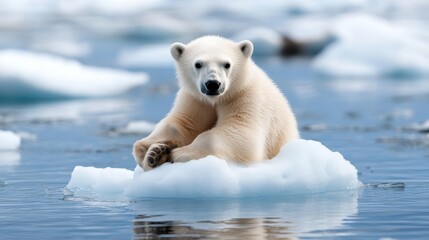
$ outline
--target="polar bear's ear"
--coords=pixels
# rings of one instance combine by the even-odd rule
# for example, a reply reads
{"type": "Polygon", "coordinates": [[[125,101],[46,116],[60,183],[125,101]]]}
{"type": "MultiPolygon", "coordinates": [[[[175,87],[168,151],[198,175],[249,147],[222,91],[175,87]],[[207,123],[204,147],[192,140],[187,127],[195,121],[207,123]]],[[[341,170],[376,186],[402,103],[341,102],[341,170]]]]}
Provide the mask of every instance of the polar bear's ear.
{"type": "Polygon", "coordinates": [[[187,46],[181,43],[177,42],[171,45],[170,50],[172,57],[177,61],[183,53],[186,47],[187,46]]]}
{"type": "Polygon", "coordinates": [[[253,46],[252,42],[248,40],[245,40],[238,43],[238,44],[241,51],[244,55],[244,56],[248,58],[249,57],[252,55],[253,51],[253,46]]]}

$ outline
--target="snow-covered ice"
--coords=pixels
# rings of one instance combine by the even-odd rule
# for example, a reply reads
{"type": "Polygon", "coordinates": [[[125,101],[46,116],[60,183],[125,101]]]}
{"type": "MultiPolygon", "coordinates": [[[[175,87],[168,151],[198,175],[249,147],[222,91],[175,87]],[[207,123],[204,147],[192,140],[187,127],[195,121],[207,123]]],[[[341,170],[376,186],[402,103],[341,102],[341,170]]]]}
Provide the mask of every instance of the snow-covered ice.
{"type": "Polygon", "coordinates": [[[0,95],[7,98],[44,98],[67,97],[100,97],[120,94],[134,87],[144,84],[148,78],[145,73],[137,73],[106,68],[92,67],[83,65],[76,61],[63,58],[52,55],[19,50],[11,50],[0,50],[0,95]]]}
{"type": "Polygon", "coordinates": [[[21,144],[21,137],[17,134],[11,131],[8,131],[0,130],[0,151],[3,150],[15,150],[19,148],[21,144]]]}
{"type": "Polygon", "coordinates": [[[236,198],[266,196],[278,196],[302,194],[308,194],[355,189],[362,185],[357,178],[357,169],[339,153],[331,151],[319,142],[308,140],[295,140],[284,146],[278,156],[271,160],[249,166],[241,166],[233,164],[229,164],[224,160],[211,156],[185,163],[166,164],[145,173],[139,166],[133,171],[125,169],[84,167],[76,166],[72,173],[71,178],[66,188],[76,196],[106,195],[119,197],[140,198],[183,198],[232,197],[236,198]]]}
{"type": "Polygon", "coordinates": [[[313,62],[315,68],[329,75],[345,77],[373,77],[382,75],[391,76],[417,76],[429,74],[429,44],[426,42],[414,36],[409,32],[383,19],[363,13],[355,13],[351,14],[346,14],[333,20],[333,26],[332,31],[338,40],[326,48],[313,62]]]}
{"type": "Polygon", "coordinates": [[[158,66],[174,66],[174,61],[170,53],[170,44],[157,44],[155,45],[150,45],[143,47],[131,50],[124,50],[120,52],[117,61],[119,65],[124,66],[130,67],[147,66],[151,67],[158,66]]]}
{"type": "Polygon", "coordinates": [[[31,48],[37,50],[50,53],[57,54],[72,58],[77,57],[83,57],[89,55],[91,52],[91,47],[89,43],[75,41],[71,39],[42,39],[38,41],[31,45],[31,48]]]}

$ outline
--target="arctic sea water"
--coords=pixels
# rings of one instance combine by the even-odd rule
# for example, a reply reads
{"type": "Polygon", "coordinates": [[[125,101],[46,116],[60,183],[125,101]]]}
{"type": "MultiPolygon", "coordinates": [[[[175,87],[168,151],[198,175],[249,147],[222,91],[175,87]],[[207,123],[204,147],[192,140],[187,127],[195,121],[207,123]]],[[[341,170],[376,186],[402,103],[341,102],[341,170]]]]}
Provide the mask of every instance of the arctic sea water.
{"type": "Polygon", "coordinates": [[[19,151],[2,151],[0,164],[0,215],[1,221],[0,236],[10,239],[40,238],[49,239],[64,237],[75,239],[80,238],[126,238],[175,237],[193,238],[203,237],[224,238],[229,237],[257,239],[261,237],[283,238],[287,237],[340,239],[347,235],[355,239],[382,238],[405,239],[425,239],[429,233],[427,229],[429,212],[426,200],[429,195],[427,172],[429,168],[427,151],[428,143],[426,134],[405,129],[428,118],[425,110],[429,95],[400,91],[402,82],[380,78],[373,88],[359,89],[360,84],[374,84],[370,82],[361,82],[344,86],[341,81],[326,79],[322,81],[316,79],[307,61],[301,62],[263,62],[259,63],[276,82],[291,102],[299,121],[303,138],[313,139],[321,142],[332,150],[341,152],[359,171],[359,179],[366,185],[358,191],[347,191],[274,197],[262,196],[255,198],[227,198],[147,199],[133,200],[95,194],[82,196],[75,196],[64,191],[75,165],[134,169],[135,165],[130,152],[132,143],[145,134],[131,134],[123,131],[129,122],[137,120],[157,122],[168,112],[175,95],[174,71],[170,67],[145,69],[150,74],[152,82],[122,97],[92,100],[78,100],[32,104],[4,105],[0,108],[3,128],[26,132],[36,135],[37,139],[23,138],[19,151]],[[390,85],[389,92],[377,85],[390,85]]]}
{"type": "MultiPolygon", "coordinates": [[[[267,1],[241,9],[239,1],[216,1],[215,10],[197,4],[191,11],[175,11],[176,19],[171,17],[171,9],[180,9],[180,1],[94,1],[41,0],[46,3],[34,8],[20,1],[0,1],[0,239],[157,239],[158,238],[198,239],[427,239],[429,235],[429,144],[427,103],[429,103],[427,1],[267,1]],[[270,38],[253,38],[262,56],[254,58],[288,98],[300,124],[301,137],[321,142],[332,151],[341,153],[350,165],[337,156],[342,166],[356,166],[358,179],[364,184],[360,188],[338,189],[347,185],[347,180],[356,178],[336,178],[342,175],[333,171],[325,176],[325,185],[316,186],[323,174],[308,169],[335,169],[335,164],[302,167],[305,171],[278,168],[272,180],[267,171],[259,175],[252,168],[247,173],[211,159],[200,164],[216,167],[211,178],[221,173],[223,183],[234,182],[232,189],[219,187],[218,196],[195,197],[187,194],[181,182],[173,182],[172,175],[160,180],[156,174],[173,172],[174,165],[167,165],[152,175],[132,182],[132,170],[136,167],[130,152],[134,141],[147,135],[171,107],[177,90],[173,66],[168,52],[168,43],[215,32],[229,37],[240,36],[239,31],[253,26],[270,26],[273,29],[256,32],[270,38]],[[278,50],[278,31],[297,37],[319,36],[331,31],[338,40],[314,59],[296,58],[288,61],[271,56],[278,50]],[[80,77],[101,79],[100,70],[89,66],[121,69],[126,71],[102,71],[111,84],[109,88],[94,87],[85,96],[103,96],[118,93],[133,87],[132,91],[115,97],[52,101],[52,98],[77,96],[80,86],[72,84],[80,77]],[[81,179],[109,166],[110,169],[129,169],[113,173],[108,183],[108,177],[81,179]],[[263,182],[288,186],[286,194],[274,194],[263,182]],[[86,192],[68,188],[73,172],[79,177],[77,183],[86,192]],[[251,190],[252,183],[240,179],[258,180],[256,191],[240,196],[241,189],[251,190]],[[175,186],[176,199],[171,192],[162,192],[162,186],[175,186]],[[132,183],[141,183],[152,191],[115,179],[130,179],[132,183]],[[118,189],[126,184],[129,194],[123,194],[118,189]],[[63,57],[76,58],[82,66],[63,57]],[[356,9],[356,13],[336,16],[356,9]],[[49,96],[48,99],[32,101],[37,98],[49,96]],[[10,99],[20,95],[19,102],[10,99]],[[29,61],[24,68],[19,63],[29,61]],[[116,191],[96,191],[103,188],[116,191]],[[119,75],[123,81],[115,81],[119,75]]],[[[198,193],[213,194],[198,181],[198,193]]],[[[199,169],[196,162],[178,168],[199,169]]],[[[188,181],[193,178],[185,176],[181,179],[188,181]]]]}

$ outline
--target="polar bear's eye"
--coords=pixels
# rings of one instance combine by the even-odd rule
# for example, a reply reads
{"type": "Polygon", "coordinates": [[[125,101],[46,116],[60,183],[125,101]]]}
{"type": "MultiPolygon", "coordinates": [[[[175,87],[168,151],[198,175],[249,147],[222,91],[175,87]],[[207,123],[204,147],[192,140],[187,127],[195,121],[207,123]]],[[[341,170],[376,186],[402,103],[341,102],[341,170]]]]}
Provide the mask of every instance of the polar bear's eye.
{"type": "Polygon", "coordinates": [[[195,67],[196,69],[200,69],[202,66],[202,64],[198,62],[196,64],[195,62],[195,67]]]}
{"type": "Polygon", "coordinates": [[[229,69],[231,65],[229,64],[231,63],[225,63],[224,67],[227,69],[229,69]]]}

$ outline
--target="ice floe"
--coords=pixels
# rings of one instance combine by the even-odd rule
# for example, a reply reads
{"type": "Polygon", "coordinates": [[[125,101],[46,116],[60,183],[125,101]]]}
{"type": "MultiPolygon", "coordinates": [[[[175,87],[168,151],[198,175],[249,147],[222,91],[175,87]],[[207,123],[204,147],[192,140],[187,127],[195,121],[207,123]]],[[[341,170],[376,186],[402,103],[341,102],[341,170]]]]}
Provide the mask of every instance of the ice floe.
{"type": "Polygon", "coordinates": [[[130,121],[125,127],[118,130],[119,133],[126,134],[130,134],[149,133],[153,131],[156,125],[156,124],[151,122],[145,121],[130,121]]]}
{"type": "Polygon", "coordinates": [[[17,134],[11,131],[8,131],[0,130],[0,151],[3,150],[15,150],[19,148],[21,144],[21,137],[17,134]]]}
{"type": "Polygon", "coordinates": [[[75,41],[71,39],[44,39],[37,41],[31,45],[31,48],[40,51],[56,54],[62,55],[68,57],[83,57],[89,55],[91,52],[91,47],[89,43],[75,41]]]}
{"type": "Polygon", "coordinates": [[[21,137],[17,134],[14,132],[10,131],[0,130],[0,167],[9,167],[19,165],[20,161],[20,153],[16,150],[18,150],[21,144],[21,137]]]}
{"type": "Polygon", "coordinates": [[[150,45],[143,47],[131,50],[125,50],[119,53],[117,61],[119,65],[129,67],[148,66],[152,67],[157,66],[174,66],[174,61],[170,53],[170,44],[157,44],[155,45],[150,45]]]}
{"type": "Polygon", "coordinates": [[[414,123],[409,126],[404,128],[406,130],[411,130],[423,133],[429,133],[429,119],[421,123],[414,123]]]}
{"type": "Polygon", "coordinates": [[[236,34],[233,38],[236,41],[248,40],[252,41],[254,46],[254,50],[253,54],[257,56],[274,55],[279,54],[282,49],[283,45],[283,40],[282,35],[272,29],[260,27],[250,28],[236,34]]]}
{"type": "Polygon", "coordinates": [[[240,166],[228,163],[221,159],[211,156],[185,163],[165,164],[153,170],[145,172],[139,167],[132,171],[126,169],[110,168],[100,168],[76,166],[72,173],[71,178],[66,188],[76,196],[91,196],[95,195],[137,198],[183,198],[228,197],[241,198],[245,197],[280,196],[302,194],[308,194],[355,189],[361,185],[357,177],[357,169],[339,153],[331,151],[319,142],[308,140],[296,140],[285,145],[279,154],[274,159],[249,166],[240,166]]]}
{"type": "Polygon", "coordinates": [[[313,61],[315,68],[329,75],[345,77],[373,77],[382,75],[395,77],[410,76],[417,76],[429,74],[429,47],[428,43],[414,36],[405,30],[383,19],[371,15],[360,13],[354,13],[341,16],[333,20],[333,25],[332,32],[339,39],[328,47],[313,61]]]}
{"type": "Polygon", "coordinates": [[[137,73],[106,68],[92,67],[83,65],[76,61],[63,58],[47,54],[43,54],[20,50],[11,50],[0,50],[0,97],[13,99],[28,98],[32,99],[37,98],[81,97],[98,97],[116,95],[129,90],[134,87],[144,84],[148,78],[145,73],[137,73]]]}
{"type": "Polygon", "coordinates": [[[23,131],[19,131],[18,133],[17,131],[17,135],[23,140],[28,140],[33,141],[37,140],[37,135],[27,132],[23,131]]]}

